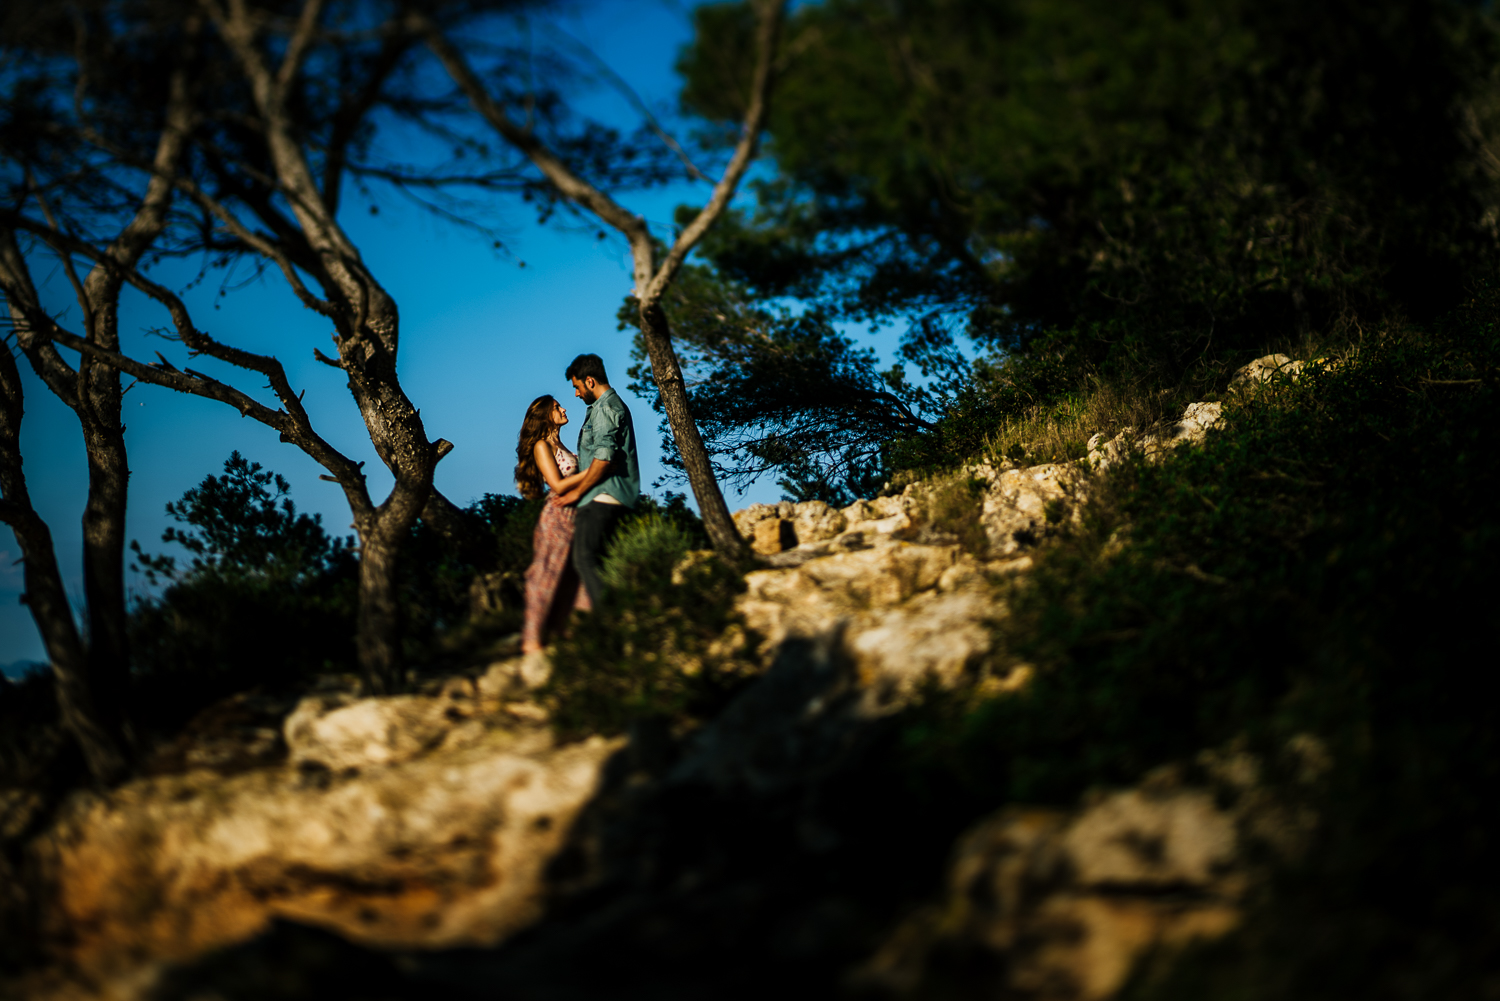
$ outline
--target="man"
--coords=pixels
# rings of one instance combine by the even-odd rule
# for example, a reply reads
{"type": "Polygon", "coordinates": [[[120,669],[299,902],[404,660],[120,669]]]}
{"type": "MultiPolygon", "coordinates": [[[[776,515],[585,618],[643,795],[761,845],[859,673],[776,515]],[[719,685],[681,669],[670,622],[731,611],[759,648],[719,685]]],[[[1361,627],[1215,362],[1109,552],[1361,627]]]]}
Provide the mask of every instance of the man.
{"type": "Polygon", "coordinates": [[[568,366],[565,375],[574,388],[575,395],[589,405],[579,436],[577,454],[583,479],[568,491],[553,497],[552,502],[560,505],[577,504],[572,560],[594,608],[599,609],[603,590],[599,571],[604,550],[624,514],[635,507],[639,496],[639,464],[630,411],[609,384],[602,359],[596,354],[581,354],[568,366]]]}

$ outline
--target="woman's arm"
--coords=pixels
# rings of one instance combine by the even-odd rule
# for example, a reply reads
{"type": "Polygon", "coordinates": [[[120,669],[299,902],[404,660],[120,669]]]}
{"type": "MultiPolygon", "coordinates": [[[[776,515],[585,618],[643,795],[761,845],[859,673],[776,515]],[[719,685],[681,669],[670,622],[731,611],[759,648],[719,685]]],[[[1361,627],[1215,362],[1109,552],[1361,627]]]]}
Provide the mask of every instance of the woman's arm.
{"type": "Polygon", "coordinates": [[[551,502],[563,506],[568,506],[574,504],[597,483],[605,479],[611,464],[610,460],[594,458],[589,468],[569,479],[578,481],[567,492],[554,494],[551,502]]]}
{"type": "Polygon", "coordinates": [[[547,484],[554,494],[564,493],[583,479],[583,473],[576,473],[568,477],[562,477],[558,468],[553,450],[546,440],[537,441],[533,449],[538,468],[547,484]]]}

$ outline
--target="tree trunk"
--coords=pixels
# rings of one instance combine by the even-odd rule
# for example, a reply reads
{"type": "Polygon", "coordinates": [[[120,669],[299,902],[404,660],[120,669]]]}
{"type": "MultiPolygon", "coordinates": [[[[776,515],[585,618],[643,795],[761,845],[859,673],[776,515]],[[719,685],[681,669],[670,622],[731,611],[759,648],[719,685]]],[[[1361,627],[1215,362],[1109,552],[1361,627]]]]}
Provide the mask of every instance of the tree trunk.
{"type": "Polygon", "coordinates": [[[403,686],[399,628],[399,597],[398,564],[401,547],[409,537],[410,530],[429,499],[434,462],[430,460],[427,475],[416,482],[398,480],[387,500],[360,525],[360,557],[359,602],[356,631],[356,647],[362,671],[372,694],[391,694],[403,686]]]}
{"type": "Polygon", "coordinates": [[[54,676],[62,724],[77,742],[93,780],[105,787],[124,777],[127,767],[126,744],[119,726],[119,712],[104,712],[94,690],[104,693],[109,686],[98,685],[76,627],[55,558],[50,531],[34,510],[25,510],[11,525],[24,557],[24,602],[28,605],[41,634],[54,676]]]}
{"type": "MultiPolygon", "coordinates": [[[[89,474],[88,496],[82,521],[84,587],[89,619],[89,670],[101,705],[123,708],[127,697],[129,662],[126,596],[124,587],[126,516],[129,470],[122,418],[121,372],[105,364],[88,365],[79,411],[87,455],[89,474]]],[[[114,282],[106,301],[96,303],[91,341],[108,351],[118,351],[117,320],[118,282],[114,282]]]]}
{"type": "Polygon", "coordinates": [[[400,535],[392,539],[391,532],[380,530],[394,526],[376,521],[360,533],[359,599],[356,622],[356,652],[369,694],[391,694],[401,687],[401,666],[396,571],[400,548],[400,535]]]}
{"type": "Polygon", "coordinates": [[[60,710],[64,725],[78,743],[93,778],[101,785],[112,784],[125,774],[127,763],[124,742],[111,714],[103,714],[92,692],[89,664],[59,572],[49,528],[33,508],[24,476],[19,440],[23,401],[19,372],[9,349],[0,349],[0,519],[12,528],[23,555],[25,592],[23,596],[42,637],[54,674],[60,710]]]}
{"type": "Polygon", "coordinates": [[[735,526],[713,471],[711,462],[690,410],[681,369],[672,346],[670,328],[665,314],[659,302],[641,305],[640,325],[654,376],[684,468],[711,543],[716,551],[725,556],[736,557],[743,555],[745,545],[735,526]]]}

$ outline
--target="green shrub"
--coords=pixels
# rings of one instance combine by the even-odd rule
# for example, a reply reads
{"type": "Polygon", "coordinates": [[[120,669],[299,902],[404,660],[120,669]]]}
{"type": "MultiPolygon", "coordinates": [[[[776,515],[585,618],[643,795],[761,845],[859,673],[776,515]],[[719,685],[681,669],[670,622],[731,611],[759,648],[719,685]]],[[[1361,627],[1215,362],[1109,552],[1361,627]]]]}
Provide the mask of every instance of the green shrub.
{"type": "Polygon", "coordinates": [[[709,552],[688,550],[693,538],[679,522],[660,513],[645,513],[623,526],[605,557],[603,573],[608,589],[601,609],[576,619],[569,636],[554,647],[552,676],[543,696],[552,706],[554,722],[566,733],[617,733],[641,718],[665,719],[676,727],[692,723],[719,708],[752,668],[748,655],[748,638],[738,626],[733,600],[744,588],[742,571],[709,552]]]}
{"type": "Polygon", "coordinates": [[[129,620],[133,667],[133,717],[144,728],[172,730],[208,703],[246,688],[292,686],[319,672],[351,670],[358,567],[353,540],[330,537],[316,515],[298,514],[285,479],[234,452],[225,463],[222,476],[208,476],[166,509],[177,525],[166,529],[161,541],[180,545],[191,557],[185,566],[169,555],[149,555],[133,542],[136,565],[150,582],[167,584],[159,594],[138,599],[129,620]]]}
{"type": "Polygon", "coordinates": [[[652,512],[626,525],[613,541],[603,563],[601,576],[608,587],[615,589],[645,591],[666,589],[671,583],[672,571],[689,551],[692,541],[686,532],[675,522],[652,512]]]}
{"type": "Polygon", "coordinates": [[[935,479],[926,500],[927,518],[932,528],[939,532],[954,536],[966,551],[980,555],[988,548],[988,540],[981,519],[984,482],[963,476],[935,479]]]}

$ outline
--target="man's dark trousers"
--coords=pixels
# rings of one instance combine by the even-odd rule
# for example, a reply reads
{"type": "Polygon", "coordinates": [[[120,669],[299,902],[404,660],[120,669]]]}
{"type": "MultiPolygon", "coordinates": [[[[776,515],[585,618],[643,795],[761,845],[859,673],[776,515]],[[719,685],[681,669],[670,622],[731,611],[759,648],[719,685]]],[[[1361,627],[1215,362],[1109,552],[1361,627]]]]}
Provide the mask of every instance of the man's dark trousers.
{"type": "Polygon", "coordinates": [[[600,609],[603,591],[600,569],[604,551],[623,517],[630,509],[621,505],[593,501],[578,508],[576,513],[572,556],[573,562],[594,609],[600,609]]]}

